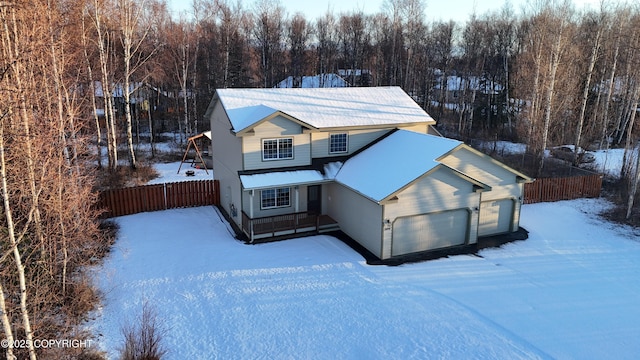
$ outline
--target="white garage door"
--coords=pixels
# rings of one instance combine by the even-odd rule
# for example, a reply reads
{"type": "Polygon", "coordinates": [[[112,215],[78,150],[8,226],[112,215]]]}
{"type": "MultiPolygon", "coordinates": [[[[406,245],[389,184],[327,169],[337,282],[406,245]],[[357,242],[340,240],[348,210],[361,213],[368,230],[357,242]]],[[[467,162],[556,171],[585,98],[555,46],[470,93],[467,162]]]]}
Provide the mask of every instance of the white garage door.
{"type": "Polygon", "coordinates": [[[465,209],[455,210],[431,214],[426,214],[400,218],[396,219],[393,225],[392,246],[392,256],[400,255],[429,250],[442,248],[464,244],[466,242],[469,223],[469,212],[465,209]]]}
{"type": "Polygon", "coordinates": [[[508,233],[511,229],[511,224],[513,219],[514,205],[514,201],[511,199],[500,199],[502,200],[486,201],[481,203],[479,217],[479,221],[478,236],[486,236],[503,233],[508,233]]]}

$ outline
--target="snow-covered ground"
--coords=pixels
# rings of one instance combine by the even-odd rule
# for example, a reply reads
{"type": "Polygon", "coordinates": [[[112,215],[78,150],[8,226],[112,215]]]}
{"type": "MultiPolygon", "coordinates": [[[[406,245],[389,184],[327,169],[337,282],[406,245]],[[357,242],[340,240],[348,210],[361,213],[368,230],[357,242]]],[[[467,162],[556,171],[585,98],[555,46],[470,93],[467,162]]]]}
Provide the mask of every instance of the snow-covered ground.
{"type": "Polygon", "coordinates": [[[595,167],[598,172],[611,176],[615,177],[619,177],[623,163],[624,149],[611,149],[607,150],[598,150],[593,152],[596,159],[595,162],[595,167]]]}
{"type": "MultiPolygon", "coordinates": [[[[619,177],[623,161],[624,149],[615,148],[613,149],[592,151],[592,153],[596,159],[593,168],[598,172],[615,177],[619,177]]],[[[477,144],[478,148],[489,150],[494,150],[499,154],[523,154],[526,150],[526,144],[509,142],[507,141],[498,141],[494,142],[486,142],[477,144]]],[[[546,156],[551,156],[548,150],[546,152],[546,156]]],[[[633,156],[636,154],[630,154],[627,156],[633,156]]]]}
{"type": "Polygon", "coordinates": [[[495,151],[501,155],[516,154],[523,154],[526,150],[526,144],[509,142],[507,141],[491,141],[489,142],[482,142],[474,145],[483,150],[491,151],[495,151]]]}
{"type": "Polygon", "coordinates": [[[213,179],[213,173],[212,169],[205,170],[204,168],[198,168],[192,167],[190,163],[185,163],[180,166],[180,161],[176,162],[166,163],[158,163],[154,164],[154,169],[159,173],[159,177],[150,181],[149,184],[157,184],[183,181],[204,180],[208,180],[213,179]],[[189,170],[194,170],[194,176],[187,176],[185,172],[189,170]],[[178,173],[178,168],[181,171],[178,173]]]}
{"type": "MultiPolygon", "coordinates": [[[[259,245],[246,245],[234,239],[229,228],[212,206],[137,214],[114,219],[122,226],[113,251],[96,274],[106,299],[93,324],[99,346],[115,359],[123,338],[119,330],[127,322],[135,321],[145,301],[154,307],[167,332],[164,338],[170,359],[312,358],[316,359],[385,358],[526,358],[580,359],[585,358],[633,358],[640,354],[640,309],[640,231],[606,222],[596,215],[609,204],[600,198],[523,206],[521,225],[530,231],[530,239],[479,252],[478,256],[466,255],[396,267],[368,266],[360,255],[332,236],[317,236],[259,245]]],[[[207,179],[214,176],[185,164],[178,175],[179,162],[154,165],[161,175],[154,183],[207,179]],[[195,170],[195,177],[184,176],[187,169],[195,170]]],[[[622,150],[596,151],[596,163],[612,175],[619,172],[622,150]]],[[[498,146],[506,152],[520,153],[522,145],[500,142],[498,146]]]]}
{"type": "MultiPolygon", "coordinates": [[[[197,169],[192,167],[187,163],[183,164],[179,173],[177,172],[181,162],[177,162],[158,164],[154,164],[154,168],[158,171],[159,177],[149,182],[151,184],[170,182],[212,179],[214,174],[211,169],[207,172],[203,169],[197,169]],[[194,170],[196,176],[186,176],[185,170],[194,170]]],[[[596,159],[594,166],[595,170],[615,177],[619,176],[624,152],[624,149],[611,149],[607,150],[592,151],[596,159]]],[[[526,151],[526,144],[498,141],[496,142],[490,142],[482,144],[485,148],[497,151],[500,154],[520,154],[526,151]]],[[[168,144],[163,147],[169,151],[168,144]]],[[[159,145],[162,149],[162,145],[159,145]]]]}
{"type": "Polygon", "coordinates": [[[116,218],[122,229],[113,250],[97,274],[105,296],[104,305],[92,327],[101,335],[96,343],[114,356],[122,340],[120,329],[126,321],[134,319],[146,300],[155,308],[167,331],[164,340],[169,352],[167,359],[312,358],[316,359],[383,358],[437,358],[512,359],[551,358],[578,359],[601,358],[631,359],[640,354],[640,244],[638,231],[603,221],[595,214],[608,204],[599,198],[522,206],[522,226],[530,231],[530,239],[479,252],[479,256],[465,255],[396,267],[366,265],[362,257],[336,238],[323,235],[259,245],[246,245],[233,238],[227,225],[212,206],[137,214],[116,218]]]}

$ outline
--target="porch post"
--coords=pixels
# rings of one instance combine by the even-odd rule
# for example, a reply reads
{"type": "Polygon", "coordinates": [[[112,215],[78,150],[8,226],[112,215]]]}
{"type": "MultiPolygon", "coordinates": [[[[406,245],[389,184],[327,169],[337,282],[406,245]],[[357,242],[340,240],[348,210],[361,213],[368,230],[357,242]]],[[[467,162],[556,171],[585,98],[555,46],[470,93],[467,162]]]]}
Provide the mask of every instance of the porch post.
{"type": "Polygon", "coordinates": [[[252,220],[254,216],[254,214],[253,216],[254,200],[254,189],[250,190],[250,198],[249,215],[252,220]]]}
{"type": "Polygon", "coordinates": [[[299,186],[297,185],[294,187],[295,191],[295,205],[294,216],[295,220],[294,229],[294,233],[298,232],[297,231],[298,224],[299,220],[299,186]]]}
{"type": "Polygon", "coordinates": [[[253,243],[254,239],[253,218],[254,197],[254,191],[252,188],[249,193],[250,195],[249,215],[249,219],[250,235],[250,243],[253,243]]]}

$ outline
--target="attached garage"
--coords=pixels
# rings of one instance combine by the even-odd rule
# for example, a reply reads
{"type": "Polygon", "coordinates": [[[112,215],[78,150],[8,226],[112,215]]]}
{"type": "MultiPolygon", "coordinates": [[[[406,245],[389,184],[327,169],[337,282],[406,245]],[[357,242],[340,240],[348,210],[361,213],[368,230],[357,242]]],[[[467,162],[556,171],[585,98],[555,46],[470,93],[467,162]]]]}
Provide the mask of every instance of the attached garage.
{"type": "Polygon", "coordinates": [[[511,228],[513,221],[515,207],[515,203],[514,199],[499,199],[501,200],[482,201],[480,207],[478,231],[478,236],[487,236],[512,232],[511,228]]]}
{"type": "Polygon", "coordinates": [[[418,252],[462,245],[467,244],[470,222],[470,212],[466,209],[453,210],[434,213],[401,217],[395,219],[392,229],[392,243],[391,256],[398,256],[418,252]]]}
{"type": "Polygon", "coordinates": [[[472,148],[463,144],[438,159],[442,163],[486,184],[491,187],[491,191],[483,194],[479,210],[478,236],[490,236],[514,232],[519,229],[519,223],[521,204],[524,188],[524,183],[532,181],[532,179],[521,173],[472,148]]]}
{"type": "Polygon", "coordinates": [[[523,177],[493,159],[479,155],[460,142],[449,139],[402,130],[398,130],[346,161],[337,173],[335,179],[336,185],[327,202],[334,205],[328,208],[328,214],[339,223],[342,231],[379,258],[383,260],[427,251],[471,247],[477,243],[478,236],[494,235],[517,230],[523,177]],[[460,160],[464,158],[476,162],[470,166],[460,160]]]}

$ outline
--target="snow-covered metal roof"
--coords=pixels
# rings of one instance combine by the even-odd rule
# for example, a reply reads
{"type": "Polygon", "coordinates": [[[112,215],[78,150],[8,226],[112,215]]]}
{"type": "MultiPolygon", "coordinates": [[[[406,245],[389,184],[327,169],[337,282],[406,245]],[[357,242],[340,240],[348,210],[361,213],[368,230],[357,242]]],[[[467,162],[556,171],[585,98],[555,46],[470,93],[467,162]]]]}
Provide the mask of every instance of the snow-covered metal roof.
{"type": "Polygon", "coordinates": [[[270,188],[277,187],[283,187],[314,183],[320,183],[329,180],[320,171],[314,170],[298,170],[296,171],[289,171],[273,172],[249,175],[240,175],[240,179],[245,190],[270,188]]]}
{"type": "Polygon", "coordinates": [[[227,109],[227,113],[235,131],[240,131],[249,127],[259,121],[279,111],[274,108],[260,104],[250,106],[227,109]]]}
{"type": "Polygon", "coordinates": [[[459,146],[461,142],[456,140],[404,130],[398,130],[361,153],[346,161],[335,177],[336,181],[377,202],[381,201],[420,177],[440,164],[436,159],[459,146]]]}
{"type": "Polygon", "coordinates": [[[433,119],[410,97],[399,87],[370,87],[352,88],[320,88],[306,89],[302,88],[288,89],[273,88],[269,89],[217,89],[218,97],[229,117],[235,132],[239,132],[248,128],[277,111],[284,113],[314,128],[329,128],[395,125],[417,123],[436,123],[433,119]]]}
{"type": "Polygon", "coordinates": [[[343,162],[331,162],[324,165],[324,175],[322,172],[315,170],[276,171],[265,173],[249,175],[240,175],[240,179],[245,190],[293,186],[297,185],[316,184],[329,181],[333,181],[343,162]]]}

